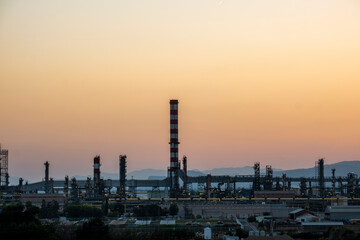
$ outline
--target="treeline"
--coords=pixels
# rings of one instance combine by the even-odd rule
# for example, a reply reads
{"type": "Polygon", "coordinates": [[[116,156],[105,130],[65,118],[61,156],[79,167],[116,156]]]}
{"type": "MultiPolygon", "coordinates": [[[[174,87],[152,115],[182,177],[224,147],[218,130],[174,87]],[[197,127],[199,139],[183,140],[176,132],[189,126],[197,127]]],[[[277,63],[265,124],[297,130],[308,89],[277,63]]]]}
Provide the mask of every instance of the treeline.
{"type": "Polygon", "coordinates": [[[71,218],[100,218],[103,216],[103,212],[102,210],[92,206],[82,205],[69,205],[65,207],[64,212],[65,216],[71,218]]]}
{"type": "Polygon", "coordinates": [[[150,232],[146,232],[140,231],[136,232],[130,231],[120,232],[113,236],[116,239],[137,240],[149,239],[150,240],[201,240],[204,238],[201,236],[196,234],[195,231],[186,229],[175,229],[173,230],[157,230],[150,232]]]}
{"type": "MultiPolygon", "coordinates": [[[[66,216],[73,217],[89,217],[91,219],[83,224],[75,227],[75,229],[69,228],[64,228],[59,225],[47,224],[42,224],[38,217],[42,216],[49,216],[53,217],[58,208],[54,201],[47,204],[42,204],[42,209],[27,203],[26,206],[19,204],[5,206],[0,213],[0,239],[16,239],[39,240],[60,240],[69,238],[75,240],[104,240],[127,239],[131,240],[144,239],[156,239],[160,240],[171,239],[183,240],[188,239],[199,239],[194,232],[186,229],[170,231],[171,230],[164,230],[145,232],[110,232],[108,226],[104,224],[101,218],[104,215],[102,210],[94,207],[83,205],[69,205],[65,207],[64,212],[66,216]],[[68,231],[68,234],[64,234],[64,231],[68,231]]],[[[139,214],[143,210],[147,215],[168,214],[168,209],[163,209],[156,205],[150,205],[140,209],[139,214]]],[[[113,206],[115,211],[123,211],[122,206],[113,206]]],[[[172,208],[176,210],[175,204],[172,208]]]]}
{"type": "Polygon", "coordinates": [[[20,203],[15,205],[11,205],[4,207],[0,214],[0,239],[16,239],[39,240],[57,240],[62,238],[57,234],[53,225],[43,225],[37,217],[40,212],[39,208],[27,203],[26,207],[20,203]]]}
{"type": "Polygon", "coordinates": [[[141,205],[137,207],[134,207],[133,212],[134,216],[139,217],[157,217],[170,215],[173,216],[177,215],[179,209],[176,203],[172,203],[169,208],[170,209],[165,208],[161,208],[160,206],[155,204],[147,205],[141,205]]]}

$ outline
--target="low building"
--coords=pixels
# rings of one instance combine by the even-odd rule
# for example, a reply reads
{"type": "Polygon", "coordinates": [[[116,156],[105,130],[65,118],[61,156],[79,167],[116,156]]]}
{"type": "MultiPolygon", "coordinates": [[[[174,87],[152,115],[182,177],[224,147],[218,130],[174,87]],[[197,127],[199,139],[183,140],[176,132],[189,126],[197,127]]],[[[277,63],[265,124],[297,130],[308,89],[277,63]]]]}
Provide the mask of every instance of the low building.
{"type": "Polygon", "coordinates": [[[317,222],[319,221],[319,217],[316,216],[313,212],[303,209],[299,208],[301,209],[297,209],[289,213],[289,218],[294,221],[299,222],[317,222]]]}
{"type": "Polygon", "coordinates": [[[335,227],[340,227],[344,225],[343,222],[302,222],[301,225],[301,230],[304,232],[325,232],[329,231],[330,228],[335,227]]]}
{"type": "Polygon", "coordinates": [[[24,204],[28,203],[26,202],[31,202],[32,204],[36,206],[41,207],[41,206],[43,199],[46,203],[54,201],[58,202],[61,211],[62,207],[63,208],[65,200],[65,198],[63,194],[23,194],[22,196],[21,194],[21,199],[20,201],[24,204]]]}
{"type": "MultiPolygon", "coordinates": [[[[288,218],[289,212],[294,210],[295,208],[288,207],[284,204],[240,204],[232,202],[191,202],[186,204],[182,203],[178,203],[180,217],[185,215],[184,208],[185,207],[195,216],[199,215],[205,218],[220,218],[224,219],[233,217],[240,218],[244,218],[244,216],[271,216],[274,218],[288,218]]],[[[165,204],[162,204],[161,207],[169,208],[169,203],[165,204]]]]}
{"type": "Polygon", "coordinates": [[[328,206],[325,211],[325,218],[326,220],[335,221],[348,221],[351,219],[360,219],[360,206],[328,206]]]}

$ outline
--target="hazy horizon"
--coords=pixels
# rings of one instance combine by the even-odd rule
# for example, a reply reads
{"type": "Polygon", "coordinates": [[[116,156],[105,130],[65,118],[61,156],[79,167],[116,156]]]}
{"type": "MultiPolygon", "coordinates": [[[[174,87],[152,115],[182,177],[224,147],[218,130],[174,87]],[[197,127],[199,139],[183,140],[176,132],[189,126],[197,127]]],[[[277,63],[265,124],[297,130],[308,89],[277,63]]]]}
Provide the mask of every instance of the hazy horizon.
{"type": "MultiPolygon", "coordinates": [[[[63,180],[65,176],[74,177],[80,177],[84,178],[89,177],[93,178],[93,169],[91,165],[91,171],[86,174],[80,175],[82,174],[76,174],[70,175],[66,173],[62,173],[53,171],[51,164],[50,167],[50,177],[56,180],[63,180]]],[[[31,176],[30,177],[24,176],[16,176],[9,174],[12,179],[13,184],[17,185],[17,180],[13,179],[22,177],[23,179],[32,183],[41,181],[44,179],[44,175],[42,176],[35,176],[37,177],[31,176]]],[[[204,174],[206,174],[213,170],[222,169],[250,168],[254,166],[246,165],[244,166],[226,167],[226,166],[218,168],[206,169],[188,169],[188,171],[198,171],[204,174]]],[[[163,171],[165,177],[167,169],[153,168],[143,168],[145,169],[140,169],[129,171],[127,173],[127,177],[128,179],[132,178],[131,174],[135,172],[148,171],[146,170],[153,171],[163,171]]],[[[282,168],[272,167],[274,172],[283,171],[287,171],[305,169],[309,169],[314,168],[316,163],[314,161],[314,165],[301,168],[282,168]]],[[[117,175],[116,178],[118,178],[119,170],[118,168],[117,170],[113,170],[108,172],[101,171],[101,175],[117,175]]],[[[360,162],[360,160],[344,161],[337,162],[329,164],[325,161],[325,166],[345,162],[360,162]]],[[[265,173],[266,166],[260,165],[260,168],[263,173],[265,173]]],[[[330,176],[331,172],[327,172],[324,174],[330,176]]],[[[43,167],[43,175],[46,167],[43,167]]],[[[242,175],[240,172],[236,175],[242,175]]],[[[108,179],[105,176],[104,179],[108,179]]],[[[153,176],[158,176],[157,174],[153,176]]],[[[139,178],[134,178],[137,179],[139,178]]]]}
{"type": "Polygon", "coordinates": [[[0,85],[1,93],[0,142],[4,148],[9,150],[9,175],[42,179],[45,161],[50,161],[51,177],[64,172],[69,175],[92,175],[93,156],[100,154],[102,158],[102,172],[109,172],[118,169],[118,156],[125,153],[128,157],[128,171],[147,168],[166,169],[169,165],[169,99],[179,99],[179,156],[188,155],[188,169],[252,166],[255,161],[276,168],[290,169],[311,167],[318,158],[326,158],[326,164],[360,159],[360,67],[360,2],[356,0],[343,1],[261,0],[248,1],[226,0],[170,1],[166,0],[108,1],[83,0],[71,1],[22,0],[16,1],[0,0],[0,85]]]}

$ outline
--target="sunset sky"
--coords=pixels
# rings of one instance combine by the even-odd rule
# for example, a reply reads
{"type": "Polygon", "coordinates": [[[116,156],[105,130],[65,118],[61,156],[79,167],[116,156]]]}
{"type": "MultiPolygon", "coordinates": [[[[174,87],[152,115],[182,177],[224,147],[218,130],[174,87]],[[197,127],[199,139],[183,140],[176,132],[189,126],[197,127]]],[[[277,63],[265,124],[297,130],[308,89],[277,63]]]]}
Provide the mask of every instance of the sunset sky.
{"type": "Polygon", "coordinates": [[[50,161],[50,175],[55,178],[62,178],[66,175],[92,175],[92,158],[100,153],[103,172],[118,172],[118,154],[128,155],[128,171],[147,168],[166,169],[169,165],[169,99],[179,99],[179,124],[180,156],[188,155],[188,168],[204,170],[219,167],[242,167],[260,161],[262,168],[269,164],[276,168],[289,169],[301,167],[312,167],[318,158],[324,157],[326,163],[360,159],[360,0],[339,1],[335,0],[158,0],[98,1],[0,0],[0,142],[3,148],[9,149],[9,175],[37,181],[44,177],[44,161],[50,161]]]}

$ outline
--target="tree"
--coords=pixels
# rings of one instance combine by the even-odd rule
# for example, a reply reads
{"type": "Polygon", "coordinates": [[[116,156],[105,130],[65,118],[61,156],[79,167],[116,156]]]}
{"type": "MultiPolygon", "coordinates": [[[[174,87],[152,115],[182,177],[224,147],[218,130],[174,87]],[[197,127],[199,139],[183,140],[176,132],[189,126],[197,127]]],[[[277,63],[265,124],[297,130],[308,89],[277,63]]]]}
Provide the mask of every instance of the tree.
{"type": "Polygon", "coordinates": [[[35,207],[28,203],[26,210],[22,204],[15,205],[5,206],[0,214],[0,239],[12,239],[49,240],[53,240],[60,239],[58,235],[55,233],[55,229],[51,226],[46,225],[42,225],[40,221],[36,217],[39,212],[39,208],[35,207]]]}
{"type": "Polygon", "coordinates": [[[354,230],[343,227],[337,227],[339,228],[334,228],[330,229],[329,235],[329,239],[332,240],[354,240],[358,239],[358,235],[354,230]]]}
{"type": "Polygon", "coordinates": [[[172,216],[174,216],[178,214],[179,209],[177,204],[175,203],[171,203],[170,207],[169,208],[169,214],[172,216]]]}
{"type": "Polygon", "coordinates": [[[116,202],[115,203],[111,203],[110,205],[110,209],[112,213],[117,213],[119,215],[123,215],[124,213],[124,205],[120,203],[116,202]]]}
{"type": "Polygon", "coordinates": [[[44,199],[42,202],[42,203],[39,216],[41,218],[54,218],[58,217],[59,206],[58,202],[54,200],[52,202],[48,202],[47,205],[44,199]]]}
{"type": "Polygon", "coordinates": [[[255,222],[256,221],[256,217],[254,216],[249,216],[247,220],[249,221],[247,222],[255,222]]]}
{"type": "Polygon", "coordinates": [[[71,205],[66,206],[64,210],[65,216],[72,218],[77,218],[90,217],[99,218],[103,216],[103,212],[102,210],[92,206],[80,205],[75,204],[71,204],[71,205]]]}
{"type": "Polygon", "coordinates": [[[109,239],[109,229],[100,218],[96,218],[84,223],[81,227],[77,229],[76,233],[77,239],[82,240],[82,239],[87,240],[104,240],[109,239]]]}
{"type": "Polygon", "coordinates": [[[75,177],[74,177],[70,180],[72,181],[71,184],[71,198],[74,203],[79,203],[79,194],[78,185],[75,177]]]}
{"type": "Polygon", "coordinates": [[[163,209],[159,206],[155,204],[152,204],[148,205],[141,205],[133,209],[133,212],[136,217],[152,217],[165,216],[167,212],[166,209],[163,209]]]}
{"type": "Polygon", "coordinates": [[[238,236],[240,238],[247,238],[249,235],[248,231],[247,231],[243,229],[240,228],[236,229],[236,236],[238,236]]]}

